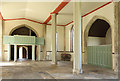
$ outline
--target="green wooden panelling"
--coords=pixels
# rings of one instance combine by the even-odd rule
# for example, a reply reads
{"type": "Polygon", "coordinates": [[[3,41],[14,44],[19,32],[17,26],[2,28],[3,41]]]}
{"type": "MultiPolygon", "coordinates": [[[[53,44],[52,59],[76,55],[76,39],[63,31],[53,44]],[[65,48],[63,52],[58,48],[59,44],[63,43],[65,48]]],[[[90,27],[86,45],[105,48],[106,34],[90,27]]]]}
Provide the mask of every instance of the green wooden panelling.
{"type": "Polygon", "coordinates": [[[20,36],[14,35],[16,36],[3,36],[3,44],[11,44],[24,45],[44,45],[44,38],[32,36],[20,36]]]}
{"type": "Polygon", "coordinates": [[[36,44],[40,45],[44,45],[44,38],[36,38],[36,44]]]}
{"type": "Polygon", "coordinates": [[[3,36],[3,44],[14,44],[14,37],[12,36],[3,36]]]}
{"type": "Polygon", "coordinates": [[[18,44],[35,44],[35,36],[14,36],[14,37],[15,42],[13,43],[18,44]]]}
{"type": "Polygon", "coordinates": [[[97,65],[97,66],[111,68],[112,70],[112,46],[110,45],[102,45],[98,46],[88,46],[87,51],[87,59],[88,57],[87,61],[88,59],[88,64],[97,65]]]}

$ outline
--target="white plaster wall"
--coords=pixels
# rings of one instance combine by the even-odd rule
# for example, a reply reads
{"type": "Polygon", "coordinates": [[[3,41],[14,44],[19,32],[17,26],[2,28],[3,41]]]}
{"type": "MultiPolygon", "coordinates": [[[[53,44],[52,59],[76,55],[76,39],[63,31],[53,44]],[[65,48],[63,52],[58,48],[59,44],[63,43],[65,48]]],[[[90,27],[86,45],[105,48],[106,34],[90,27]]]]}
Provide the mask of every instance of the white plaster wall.
{"type": "MultiPolygon", "coordinates": [[[[43,25],[41,24],[35,23],[30,21],[24,20],[14,20],[10,21],[6,21],[4,22],[4,26],[3,35],[9,35],[12,29],[20,25],[21,25],[25,24],[29,26],[37,32],[38,36],[39,37],[43,37],[43,25]]],[[[3,60],[6,61],[7,61],[8,55],[8,51],[7,53],[8,47],[8,45],[4,45],[3,47],[4,51],[3,49],[4,53],[3,51],[3,60]],[[6,49],[6,53],[5,51],[6,49]]],[[[37,53],[38,55],[38,50],[37,53]]],[[[42,53],[41,52],[41,54],[42,54],[42,53]]],[[[41,59],[42,59],[42,58],[41,57],[41,59]]]]}

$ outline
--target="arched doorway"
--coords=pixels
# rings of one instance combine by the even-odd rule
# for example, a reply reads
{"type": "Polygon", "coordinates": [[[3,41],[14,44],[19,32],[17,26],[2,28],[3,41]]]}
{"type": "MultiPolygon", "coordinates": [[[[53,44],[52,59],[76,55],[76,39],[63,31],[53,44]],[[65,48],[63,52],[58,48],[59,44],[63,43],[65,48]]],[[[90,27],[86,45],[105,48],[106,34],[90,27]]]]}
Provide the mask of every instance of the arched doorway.
{"type": "MultiPolygon", "coordinates": [[[[9,34],[13,36],[16,35],[20,35],[29,36],[33,36],[37,37],[37,35],[33,30],[28,27],[24,25],[23,24],[20,28],[20,26],[17,28],[13,30],[11,30],[13,31],[9,34]]],[[[30,45],[23,45],[25,46],[21,45],[17,45],[17,59],[19,59],[20,55],[20,51],[19,53],[20,49],[18,48],[22,46],[21,50],[24,51],[22,53],[22,57],[21,58],[33,59],[32,58],[32,46],[30,45]],[[26,56],[26,49],[23,47],[27,47],[28,48],[28,52],[27,50],[28,53],[28,56],[26,56]]],[[[14,60],[14,45],[11,45],[11,60],[14,60]]],[[[36,50],[37,46],[35,46],[35,60],[36,58],[36,50]]]]}
{"type": "Polygon", "coordinates": [[[28,52],[27,47],[19,47],[19,59],[28,59],[28,52]]]}
{"type": "Polygon", "coordinates": [[[96,65],[101,67],[105,67],[113,69],[112,68],[112,42],[111,27],[109,23],[110,22],[105,21],[107,20],[97,18],[97,19],[94,20],[94,22],[92,22],[90,26],[85,31],[85,43],[84,50],[87,52],[85,52],[87,59],[87,64],[96,65]]]}

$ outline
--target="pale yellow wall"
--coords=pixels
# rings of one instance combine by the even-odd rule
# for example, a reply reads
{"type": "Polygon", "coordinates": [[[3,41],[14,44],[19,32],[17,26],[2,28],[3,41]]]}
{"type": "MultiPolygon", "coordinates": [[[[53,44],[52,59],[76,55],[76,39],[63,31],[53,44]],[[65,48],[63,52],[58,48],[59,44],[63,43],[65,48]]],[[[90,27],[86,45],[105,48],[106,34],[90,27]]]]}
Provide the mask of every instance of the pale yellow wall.
{"type": "Polygon", "coordinates": [[[14,28],[20,25],[25,24],[31,27],[33,28],[31,29],[33,29],[37,32],[39,37],[43,37],[43,25],[41,24],[35,23],[30,21],[24,20],[14,20],[12,21],[5,21],[4,24],[4,35],[9,35],[10,31],[14,28]]]}
{"type": "Polygon", "coordinates": [[[105,37],[88,37],[87,44],[87,46],[92,46],[101,45],[105,45],[105,40],[106,42],[105,37]]]}
{"type": "MultiPolygon", "coordinates": [[[[64,51],[64,26],[57,26],[58,40],[57,47],[58,51],[64,51]]],[[[50,25],[47,25],[46,32],[46,51],[52,51],[52,29],[50,25]]],[[[51,56],[53,56],[51,54],[53,53],[51,52],[47,52],[47,56],[48,60],[51,60],[51,56]]],[[[61,58],[61,53],[63,52],[57,52],[57,60],[60,60],[61,58]]]]}
{"type": "MultiPolygon", "coordinates": [[[[57,26],[58,40],[58,45],[57,43],[58,47],[57,46],[58,50],[59,51],[64,51],[64,27],[61,26],[57,26]]],[[[51,49],[52,46],[51,41],[52,43],[52,31],[51,26],[47,25],[47,26],[46,30],[47,28],[46,33],[46,39],[47,37],[46,42],[46,50],[48,51],[52,51],[52,47],[51,49]]]]}
{"type": "MultiPolygon", "coordinates": [[[[71,54],[71,58],[72,56],[71,61],[73,61],[74,47],[75,49],[74,44],[74,39],[75,41],[74,36],[74,31],[73,32],[73,52],[70,52],[70,33],[73,23],[70,24],[65,27],[65,37],[66,45],[65,43],[66,47],[65,45],[66,49],[66,54],[71,54]]],[[[74,27],[73,25],[73,31],[74,29],[74,27]]]]}
{"type": "Polygon", "coordinates": [[[106,6],[88,15],[82,18],[83,19],[82,23],[83,21],[83,29],[84,31],[86,27],[90,21],[94,16],[98,16],[102,18],[103,17],[104,17],[110,22],[107,22],[111,24],[110,25],[113,29],[114,25],[114,3],[110,3],[112,4],[109,4],[106,6]]]}
{"type": "Polygon", "coordinates": [[[106,34],[106,44],[112,44],[112,40],[111,33],[111,29],[109,28],[106,34]]]}
{"type": "MultiPolygon", "coordinates": [[[[66,30],[65,34],[66,38],[66,51],[70,51],[70,32],[73,24],[74,23],[70,24],[69,25],[65,27],[65,32],[66,30]]],[[[73,45],[73,47],[74,47],[74,46],[73,45]]]]}
{"type": "Polygon", "coordinates": [[[46,51],[52,51],[52,30],[51,26],[48,25],[46,28],[46,51]]]}
{"type": "MultiPolygon", "coordinates": [[[[24,20],[13,20],[11,21],[6,21],[4,22],[4,26],[3,35],[9,35],[12,29],[13,29],[18,26],[26,24],[25,25],[31,26],[29,27],[32,29],[37,33],[38,37],[43,37],[43,25],[41,24],[35,23],[30,21],[24,20]]],[[[7,61],[8,53],[9,52],[3,52],[3,57],[2,55],[3,59],[3,60],[7,61]]],[[[3,45],[4,50],[8,50],[8,45],[3,45]]],[[[37,53],[38,55],[38,50],[37,53]]],[[[41,54],[43,54],[42,52],[41,54]]],[[[41,59],[43,59],[42,57],[41,59]]]]}

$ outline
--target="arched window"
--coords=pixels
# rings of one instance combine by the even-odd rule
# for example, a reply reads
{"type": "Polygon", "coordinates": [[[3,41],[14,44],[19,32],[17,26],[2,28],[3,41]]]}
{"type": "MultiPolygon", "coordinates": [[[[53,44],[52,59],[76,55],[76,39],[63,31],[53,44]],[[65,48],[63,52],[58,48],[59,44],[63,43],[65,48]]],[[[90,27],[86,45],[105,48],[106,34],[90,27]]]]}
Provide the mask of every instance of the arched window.
{"type": "Polygon", "coordinates": [[[73,29],[73,25],[72,25],[70,33],[70,51],[73,52],[73,34],[74,30],[73,29]]]}

